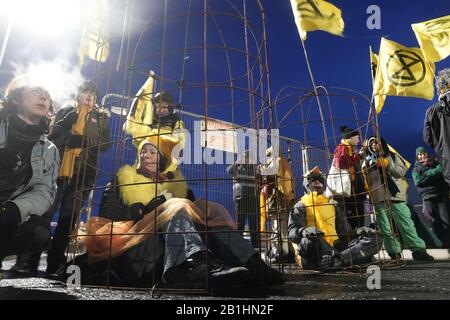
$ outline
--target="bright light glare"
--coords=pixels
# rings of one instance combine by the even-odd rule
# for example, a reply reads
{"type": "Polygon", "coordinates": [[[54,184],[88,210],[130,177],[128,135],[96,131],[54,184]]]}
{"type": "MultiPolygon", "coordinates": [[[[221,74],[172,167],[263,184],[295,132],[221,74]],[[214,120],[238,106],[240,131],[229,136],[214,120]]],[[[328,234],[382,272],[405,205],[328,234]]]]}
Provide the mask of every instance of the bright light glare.
{"type": "Polygon", "coordinates": [[[43,61],[32,64],[26,67],[24,66],[16,66],[16,75],[20,76],[25,74],[24,81],[26,81],[26,85],[33,86],[43,86],[49,91],[53,100],[59,103],[71,97],[71,95],[75,93],[78,86],[83,80],[80,70],[77,66],[72,66],[68,60],[62,59],[56,59],[53,61],[43,61]]]}
{"type": "Polygon", "coordinates": [[[43,36],[60,36],[71,29],[78,28],[81,20],[80,15],[81,10],[80,5],[80,0],[1,0],[0,13],[8,16],[12,18],[15,25],[25,26],[28,30],[43,36]]]}

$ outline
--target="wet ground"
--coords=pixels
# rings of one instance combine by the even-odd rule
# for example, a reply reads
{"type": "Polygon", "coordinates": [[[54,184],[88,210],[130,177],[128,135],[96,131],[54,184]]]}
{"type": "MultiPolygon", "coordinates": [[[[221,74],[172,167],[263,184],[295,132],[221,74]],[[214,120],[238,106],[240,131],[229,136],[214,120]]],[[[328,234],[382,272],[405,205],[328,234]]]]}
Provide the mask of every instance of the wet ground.
{"type": "MultiPolygon", "coordinates": [[[[267,289],[244,289],[215,292],[213,296],[201,292],[194,294],[182,294],[175,292],[147,291],[99,288],[84,288],[71,290],[58,281],[35,277],[21,278],[7,271],[3,271],[3,278],[0,282],[0,299],[45,299],[68,300],[169,300],[178,299],[182,300],[231,299],[259,299],[282,300],[301,299],[310,300],[327,299],[344,300],[367,299],[399,300],[408,299],[441,299],[450,300],[450,261],[438,261],[430,263],[419,263],[408,260],[404,266],[395,268],[382,269],[380,275],[380,289],[369,290],[367,286],[368,274],[354,271],[323,274],[303,271],[292,265],[286,269],[286,283],[280,287],[267,289]]],[[[4,262],[4,269],[10,268],[4,262]]]]}

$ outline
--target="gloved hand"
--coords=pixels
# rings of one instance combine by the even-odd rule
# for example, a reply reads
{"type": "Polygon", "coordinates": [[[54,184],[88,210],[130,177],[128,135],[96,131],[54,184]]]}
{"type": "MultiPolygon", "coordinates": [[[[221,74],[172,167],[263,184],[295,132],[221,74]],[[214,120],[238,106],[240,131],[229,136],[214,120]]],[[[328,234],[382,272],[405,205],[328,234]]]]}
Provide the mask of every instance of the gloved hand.
{"type": "Polygon", "coordinates": [[[20,211],[16,204],[12,202],[7,202],[1,206],[0,209],[0,227],[3,228],[11,228],[16,226],[21,223],[21,218],[20,211]]]}
{"type": "Polygon", "coordinates": [[[79,135],[72,135],[74,134],[70,135],[67,141],[67,147],[71,149],[77,148],[81,148],[82,146],[83,140],[83,136],[79,135]]]}
{"type": "Polygon", "coordinates": [[[304,228],[301,232],[302,237],[314,237],[322,235],[323,237],[324,233],[324,232],[320,230],[315,227],[306,227],[308,228],[304,228]]]}
{"type": "Polygon", "coordinates": [[[355,233],[359,236],[370,236],[376,234],[377,232],[376,230],[368,227],[359,227],[358,229],[357,227],[355,233]]]}
{"type": "Polygon", "coordinates": [[[380,167],[387,168],[389,165],[389,160],[386,158],[378,158],[377,161],[377,166],[380,167]]]}
{"type": "Polygon", "coordinates": [[[137,221],[141,219],[146,212],[145,205],[144,205],[141,203],[134,203],[136,204],[132,204],[131,207],[130,218],[135,221],[137,221]]]}
{"type": "Polygon", "coordinates": [[[158,196],[152,199],[148,204],[144,206],[144,210],[143,215],[150,213],[151,211],[155,209],[166,201],[166,199],[165,195],[158,195],[158,196]]]}
{"type": "Polygon", "coordinates": [[[74,111],[70,111],[65,117],[59,121],[58,120],[58,125],[62,128],[69,131],[76,122],[78,118],[78,114],[74,111]]]}

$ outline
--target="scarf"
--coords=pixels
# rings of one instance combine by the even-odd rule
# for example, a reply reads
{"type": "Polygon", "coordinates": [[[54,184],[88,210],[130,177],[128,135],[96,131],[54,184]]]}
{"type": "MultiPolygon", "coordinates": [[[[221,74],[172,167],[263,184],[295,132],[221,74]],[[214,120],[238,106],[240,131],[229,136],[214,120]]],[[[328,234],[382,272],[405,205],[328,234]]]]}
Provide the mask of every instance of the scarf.
{"type": "MultiPolygon", "coordinates": [[[[74,149],[65,148],[61,163],[60,172],[59,177],[67,177],[71,178],[73,175],[75,160],[79,156],[81,152],[81,148],[72,148],[74,149]]],[[[93,110],[93,107],[81,107],[77,106],[76,111],[78,114],[78,118],[76,122],[73,126],[71,130],[71,134],[83,136],[85,128],[86,122],[87,117],[89,112],[93,110]]]]}
{"type": "MultiPolygon", "coordinates": [[[[345,145],[347,152],[348,157],[354,160],[354,156],[356,151],[357,151],[356,146],[348,139],[342,139],[341,142],[341,144],[345,145]]],[[[349,166],[349,172],[351,179],[352,182],[355,182],[356,180],[355,166],[353,165],[351,166],[349,166]]]]}

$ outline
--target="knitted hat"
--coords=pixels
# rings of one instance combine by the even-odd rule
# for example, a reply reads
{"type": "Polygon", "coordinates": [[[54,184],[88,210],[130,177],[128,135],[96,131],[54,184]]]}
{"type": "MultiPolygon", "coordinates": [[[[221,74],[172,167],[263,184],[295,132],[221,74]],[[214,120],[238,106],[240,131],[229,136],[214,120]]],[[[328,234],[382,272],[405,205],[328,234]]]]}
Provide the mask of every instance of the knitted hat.
{"type": "Polygon", "coordinates": [[[93,81],[87,80],[85,80],[78,88],[77,93],[77,97],[82,93],[85,91],[89,91],[95,95],[95,97],[98,97],[98,90],[96,85],[93,81]]]}
{"type": "Polygon", "coordinates": [[[175,102],[171,93],[162,91],[163,92],[160,92],[156,93],[152,99],[153,103],[165,102],[171,105],[175,102]]]}
{"type": "Polygon", "coordinates": [[[419,154],[423,153],[427,153],[426,149],[424,147],[420,146],[416,149],[416,158],[419,154]]]}
{"type": "Polygon", "coordinates": [[[305,174],[305,178],[307,179],[308,184],[309,184],[314,181],[318,181],[325,185],[325,177],[321,170],[318,166],[316,166],[305,174]]]}
{"type": "Polygon", "coordinates": [[[356,130],[350,128],[346,126],[341,126],[340,129],[340,131],[342,134],[343,139],[349,139],[355,136],[359,136],[359,132],[356,130]]]}

